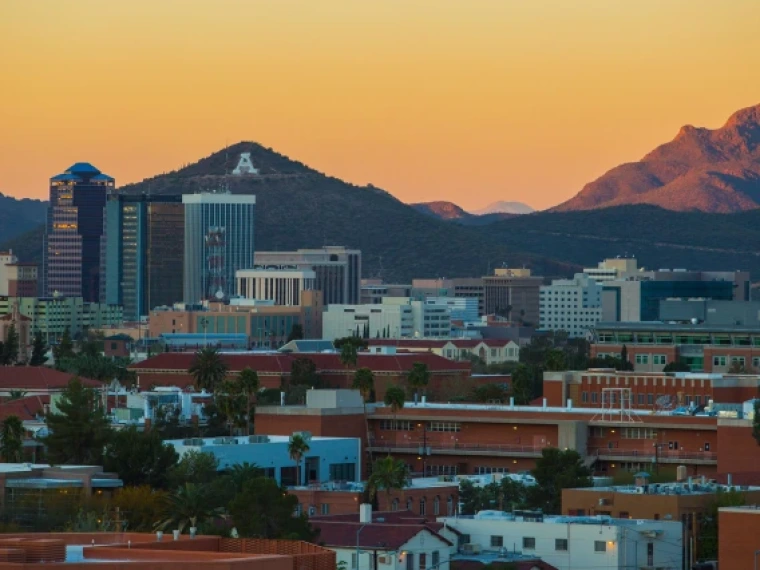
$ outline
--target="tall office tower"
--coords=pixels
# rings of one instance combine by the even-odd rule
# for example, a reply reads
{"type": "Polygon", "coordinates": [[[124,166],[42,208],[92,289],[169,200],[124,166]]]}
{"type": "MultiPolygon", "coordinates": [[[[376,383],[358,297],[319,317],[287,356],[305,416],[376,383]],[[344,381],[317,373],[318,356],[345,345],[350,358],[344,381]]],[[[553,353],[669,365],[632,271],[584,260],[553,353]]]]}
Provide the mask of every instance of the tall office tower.
{"type": "Polygon", "coordinates": [[[520,322],[536,326],[539,322],[539,289],[543,282],[543,277],[532,276],[530,269],[519,269],[497,268],[492,276],[483,277],[484,289],[484,310],[487,315],[495,314],[516,322],[520,322]]]}
{"type": "Polygon", "coordinates": [[[204,299],[220,300],[227,299],[235,293],[235,272],[242,269],[248,269],[254,266],[254,240],[255,196],[247,195],[236,195],[221,192],[183,195],[182,199],[185,209],[184,282],[184,302],[195,303],[204,299]]]}
{"type": "Polygon", "coordinates": [[[359,304],[361,299],[361,251],[349,249],[339,246],[329,246],[319,249],[300,249],[294,252],[255,252],[255,262],[257,266],[294,266],[299,269],[312,269],[316,275],[316,283],[315,288],[323,292],[324,304],[359,304]]]}
{"type": "Polygon", "coordinates": [[[43,258],[43,291],[46,296],[57,294],[68,297],[82,297],[85,302],[98,302],[100,295],[100,252],[103,229],[104,209],[107,193],[115,189],[115,180],[88,163],[76,163],[64,172],[50,179],[50,202],[48,209],[43,258]]]}
{"type": "Polygon", "coordinates": [[[183,301],[184,230],[184,208],[181,195],[169,195],[159,196],[110,194],[106,203],[102,255],[101,261],[103,280],[102,300],[106,303],[122,305],[124,309],[124,320],[134,321],[148,315],[155,307],[174,304],[183,301]]]}

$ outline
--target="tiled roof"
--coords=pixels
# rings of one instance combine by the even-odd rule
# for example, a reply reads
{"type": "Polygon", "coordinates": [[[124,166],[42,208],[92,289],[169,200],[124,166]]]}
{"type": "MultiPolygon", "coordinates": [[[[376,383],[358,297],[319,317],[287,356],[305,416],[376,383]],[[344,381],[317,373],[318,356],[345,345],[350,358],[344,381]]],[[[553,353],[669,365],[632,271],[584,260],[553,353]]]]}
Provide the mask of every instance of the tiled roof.
{"type": "Polygon", "coordinates": [[[34,420],[37,413],[42,413],[44,409],[44,405],[49,403],[50,399],[49,396],[29,396],[14,400],[8,401],[0,404],[0,421],[10,416],[14,415],[18,417],[23,421],[34,420]]]}
{"type": "MultiPolygon", "coordinates": [[[[73,376],[69,373],[65,373],[43,366],[36,367],[28,366],[0,366],[0,391],[21,390],[49,390],[58,391],[66,387],[73,376]]],[[[102,386],[101,382],[83,378],[79,378],[85,386],[97,388],[102,386]]]]}
{"type": "Polygon", "coordinates": [[[332,522],[322,519],[311,521],[313,527],[319,530],[319,542],[328,547],[357,547],[357,531],[363,527],[358,536],[359,548],[377,548],[381,550],[397,550],[407,543],[421,532],[427,533],[437,538],[447,545],[451,546],[450,542],[436,532],[422,525],[414,525],[371,523],[366,524],[357,522],[332,522]]]}
{"type": "MultiPolygon", "coordinates": [[[[308,358],[314,362],[318,371],[343,370],[347,368],[341,363],[339,354],[333,353],[305,353],[289,354],[285,353],[249,354],[244,353],[238,354],[222,353],[221,357],[231,371],[239,371],[249,367],[256,371],[289,374],[294,360],[298,358],[308,358]]],[[[377,372],[405,372],[411,369],[416,362],[425,363],[430,371],[470,371],[470,364],[465,362],[454,362],[437,355],[430,353],[382,355],[359,353],[357,368],[365,367],[377,372]]],[[[144,370],[189,370],[195,358],[195,353],[162,353],[144,361],[130,365],[129,368],[137,371],[144,370]]]]}

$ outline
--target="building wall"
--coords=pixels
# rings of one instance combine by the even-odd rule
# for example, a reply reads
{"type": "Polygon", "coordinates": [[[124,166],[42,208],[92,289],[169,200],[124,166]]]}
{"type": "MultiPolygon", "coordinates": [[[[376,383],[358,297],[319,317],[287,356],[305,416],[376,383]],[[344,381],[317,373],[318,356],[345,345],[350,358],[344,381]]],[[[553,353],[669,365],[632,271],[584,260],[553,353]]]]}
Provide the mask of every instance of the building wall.
{"type": "Polygon", "coordinates": [[[302,292],[315,289],[316,283],[316,274],[312,270],[280,269],[245,269],[236,271],[236,291],[239,296],[249,299],[272,300],[278,305],[300,305],[302,292]]]}
{"type": "Polygon", "coordinates": [[[493,276],[483,278],[484,284],[484,309],[486,314],[501,314],[513,321],[522,321],[536,325],[540,322],[539,305],[539,288],[543,281],[541,277],[526,277],[493,276]]]}
{"type": "Polygon", "coordinates": [[[411,306],[382,304],[378,305],[334,305],[328,305],[322,316],[323,327],[322,338],[332,340],[355,334],[358,326],[360,335],[364,334],[364,325],[368,325],[370,338],[389,338],[412,337],[414,332],[414,320],[411,306]]]}
{"type": "Polygon", "coordinates": [[[730,474],[737,484],[755,483],[760,479],[760,461],[759,444],[752,435],[752,421],[745,419],[722,419],[718,420],[717,438],[718,446],[722,451],[719,455],[717,472],[724,477],[730,474]]]}
{"type": "MultiPolygon", "coordinates": [[[[431,568],[433,550],[439,552],[440,559],[438,568],[442,570],[449,570],[449,545],[429,533],[421,532],[420,534],[401,547],[398,552],[392,551],[387,554],[392,564],[382,564],[382,568],[392,570],[424,570],[420,567],[419,556],[422,552],[426,554],[426,568],[430,570],[437,570],[431,568]],[[411,562],[407,558],[412,558],[411,562]]],[[[357,565],[352,565],[353,558],[356,554],[356,548],[346,547],[342,548],[332,548],[336,553],[338,567],[342,566],[349,570],[370,570],[374,567],[371,559],[374,555],[373,551],[366,549],[361,549],[357,565]]],[[[381,549],[379,555],[386,555],[381,549]]]]}
{"type": "Polygon", "coordinates": [[[551,285],[540,287],[540,316],[539,325],[542,330],[565,331],[572,338],[585,337],[590,329],[602,318],[602,286],[582,274],[576,274],[573,280],[554,280],[551,285]]]}
{"type": "Polygon", "coordinates": [[[719,552],[718,566],[722,569],[747,569],[756,568],[758,563],[755,553],[758,549],[757,536],[757,529],[760,522],[760,511],[755,507],[746,508],[723,508],[719,510],[718,521],[718,530],[719,552]]]}

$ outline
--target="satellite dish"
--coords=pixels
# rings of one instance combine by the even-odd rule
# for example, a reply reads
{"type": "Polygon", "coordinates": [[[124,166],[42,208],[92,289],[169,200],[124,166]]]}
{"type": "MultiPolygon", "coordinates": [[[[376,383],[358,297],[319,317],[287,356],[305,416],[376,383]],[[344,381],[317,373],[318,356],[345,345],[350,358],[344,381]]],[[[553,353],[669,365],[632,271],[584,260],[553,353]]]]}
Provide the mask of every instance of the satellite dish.
{"type": "Polygon", "coordinates": [[[215,297],[220,300],[222,300],[224,297],[224,292],[220,289],[215,293],[215,297]]]}

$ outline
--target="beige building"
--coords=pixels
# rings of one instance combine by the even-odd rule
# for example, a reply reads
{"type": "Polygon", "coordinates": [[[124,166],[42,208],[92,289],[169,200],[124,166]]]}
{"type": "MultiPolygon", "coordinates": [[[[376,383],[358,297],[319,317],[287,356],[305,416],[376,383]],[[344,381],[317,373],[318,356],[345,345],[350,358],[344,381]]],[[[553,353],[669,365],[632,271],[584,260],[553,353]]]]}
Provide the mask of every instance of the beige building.
{"type": "Polygon", "coordinates": [[[497,268],[492,276],[483,277],[484,289],[484,308],[485,314],[496,314],[504,317],[514,322],[528,323],[534,326],[538,326],[539,320],[539,291],[543,281],[542,277],[532,276],[530,269],[519,269],[497,268]]]}

